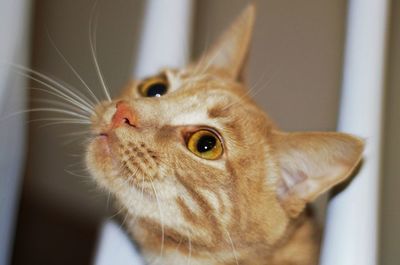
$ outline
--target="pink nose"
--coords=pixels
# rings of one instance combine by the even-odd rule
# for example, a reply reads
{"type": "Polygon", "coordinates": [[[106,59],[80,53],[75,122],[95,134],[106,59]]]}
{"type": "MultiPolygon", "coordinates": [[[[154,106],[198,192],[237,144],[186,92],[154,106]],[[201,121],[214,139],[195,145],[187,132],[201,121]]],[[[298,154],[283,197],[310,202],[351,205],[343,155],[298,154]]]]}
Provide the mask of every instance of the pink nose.
{"type": "Polygon", "coordinates": [[[119,127],[124,124],[127,124],[133,127],[137,127],[137,119],[133,111],[127,102],[123,101],[119,101],[116,105],[116,111],[113,116],[111,124],[112,128],[116,128],[119,127]]]}

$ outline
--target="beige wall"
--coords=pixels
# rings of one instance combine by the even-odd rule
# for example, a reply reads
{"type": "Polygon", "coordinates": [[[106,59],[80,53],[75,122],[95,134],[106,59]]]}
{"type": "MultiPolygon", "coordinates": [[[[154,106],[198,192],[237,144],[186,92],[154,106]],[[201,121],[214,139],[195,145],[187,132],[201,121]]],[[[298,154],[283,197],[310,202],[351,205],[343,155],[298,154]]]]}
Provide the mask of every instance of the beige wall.
{"type": "MultiPolygon", "coordinates": [[[[329,1],[311,0],[304,1],[282,0],[257,1],[258,11],[249,69],[249,84],[253,87],[259,103],[264,107],[284,130],[334,130],[337,116],[346,10],[346,0],[329,1]]],[[[68,131],[73,131],[64,126],[38,128],[37,124],[31,123],[30,146],[24,195],[49,208],[56,208],[80,220],[97,223],[102,216],[111,212],[106,206],[106,196],[96,190],[89,177],[69,175],[65,170],[71,168],[79,175],[85,175],[81,158],[83,149],[79,141],[65,145],[61,143],[67,139],[59,136],[68,131]]],[[[88,33],[90,13],[94,1],[43,0],[37,1],[33,59],[33,68],[56,77],[77,87],[82,87],[51,45],[46,35],[46,27],[57,46],[99,96],[101,91],[90,56],[88,33]]],[[[108,85],[114,95],[130,76],[135,46],[140,27],[140,19],[143,1],[133,0],[116,0],[112,1],[99,1],[97,40],[99,61],[108,85]]],[[[385,264],[395,264],[391,257],[400,248],[394,243],[399,237],[398,232],[391,232],[400,218],[398,205],[388,204],[393,201],[396,190],[398,166],[396,159],[400,144],[396,136],[400,130],[398,119],[399,107],[399,90],[394,88],[400,81],[394,73],[399,66],[400,59],[395,52],[390,60],[389,95],[391,105],[387,106],[389,130],[385,135],[389,148],[385,150],[386,160],[383,215],[389,217],[384,220],[383,238],[384,242],[385,264]]],[[[194,40],[194,56],[198,56],[241,10],[247,1],[239,0],[197,1],[194,40]]],[[[391,41],[392,47],[399,44],[399,35],[391,41]]],[[[49,117],[45,115],[36,115],[31,118],[49,117]]]]}
{"type": "MultiPolygon", "coordinates": [[[[250,85],[256,86],[258,100],[282,128],[290,130],[331,130],[335,129],[339,87],[340,83],[340,68],[342,57],[343,36],[345,12],[345,1],[323,1],[313,0],[303,1],[281,0],[257,1],[257,18],[255,28],[252,51],[249,62],[249,80],[250,85]]],[[[249,1],[237,0],[211,1],[198,1],[198,22],[196,29],[195,53],[199,54],[204,47],[221,32],[249,1]]]]}

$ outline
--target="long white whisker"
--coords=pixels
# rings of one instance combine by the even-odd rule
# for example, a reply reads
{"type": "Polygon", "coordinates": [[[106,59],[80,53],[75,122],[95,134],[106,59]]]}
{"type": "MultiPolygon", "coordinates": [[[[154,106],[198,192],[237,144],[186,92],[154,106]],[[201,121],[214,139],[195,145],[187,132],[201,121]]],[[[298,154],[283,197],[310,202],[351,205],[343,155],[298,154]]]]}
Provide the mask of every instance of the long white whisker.
{"type": "MultiPolygon", "coordinates": [[[[260,87],[259,85],[260,81],[263,81],[265,76],[265,74],[258,78],[258,79],[255,84],[250,87],[246,91],[243,95],[242,95],[235,101],[223,107],[226,109],[227,109],[238,104],[242,103],[243,99],[247,96],[251,96],[254,98],[262,89],[261,85],[260,87]]],[[[271,79],[270,77],[264,85],[266,86],[269,86],[273,79],[274,78],[276,77],[277,73],[278,72],[274,72],[271,79]]]]}
{"type": "Polygon", "coordinates": [[[74,74],[80,81],[85,87],[93,98],[97,103],[100,103],[99,99],[98,99],[94,93],[89,87],[87,84],[75,69],[72,65],[66,58],[60,50],[58,49],[50,35],[48,31],[47,33],[48,37],[53,47],[57,52],[62,59],[67,65],[74,74]]]}
{"type": "MultiPolygon", "coordinates": [[[[117,193],[124,188],[125,188],[125,186],[129,186],[131,184],[125,179],[123,179],[123,182],[127,184],[126,185],[120,188],[116,191],[114,192],[117,193]]],[[[121,207],[117,212],[110,217],[111,218],[120,214],[124,209],[124,207],[121,207]]],[[[123,226],[128,216],[129,212],[127,213],[126,213],[122,222],[121,223],[121,227],[123,226]]],[[[137,174],[138,168],[136,171],[132,173],[128,179],[130,179],[130,177],[132,177],[137,174]]],[[[123,171],[122,170],[122,165],[120,165],[118,171],[119,172],[123,171]]],[[[131,199],[128,203],[129,204],[131,203],[131,199]]]]}
{"type": "Polygon", "coordinates": [[[74,124],[87,125],[91,123],[89,122],[82,121],[76,120],[77,121],[69,120],[71,121],[66,120],[68,121],[61,121],[49,123],[43,125],[38,128],[42,128],[55,125],[68,124],[74,124]]]}
{"type": "Polygon", "coordinates": [[[72,111],[56,108],[31,108],[33,109],[24,110],[12,113],[5,117],[7,117],[7,118],[12,116],[17,115],[24,113],[37,112],[49,112],[60,113],[68,115],[75,117],[80,118],[83,120],[90,122],[90,121],[87,116],[82,115],[74,112],[72,111]]]}
{"type": "Polygon", "coordinates": [[[150,178],[150,182],[156,199],[159,212],[161,224],[162,235],[161,240],[160,257],[161,258],[163,254],[164,245],[165,235],[164,226],[163,215],[161,209],[161,207],[157,192],[156,191],[153,181],[150,178]]]}
{"type": "Polygon", "coordinates": [[[59,136],[61,137],[72,137],[79,136],[83,134],[90,134],[91,130],[84,130],[82,131],[76,132],[66,133],[59,136]]]}
{"type": "Polygon", "coordinates": [[[84,110],[85,110],[90,113],[93,113],[93,106],[86,102],[80,97],[71,91],[70,91],[64,87],[57,85],[65,91],[72,95],[71,96],[59,90],[55,87],[54,86],[43,81],[30,75],[21,72],[18,73],[37,82],[47,87],[53,91],[54,92],[59,94],[66,99],[67,99],[72,103],[84,110]],[[73,98],[72,94],[73,95],[75,96],[73,98]]]}
{"type": "MultiPolygon", "coordinates": [[[[92,33],[92,25],[90,22],[89,27],[89,40],[92,58],[95,66],[96,71],[103,89],[106,96],[109,101],[111,101],[111,98],[101,72],[97,58],[95,49],[94,48],[92,38],[90,37],[92,33]]],[[[97,4],[97,0],[92,10],[93,13],[97,4]]]]}
{"type": "MultiPolygon", "coordinates": [[[[143,200],[144,196],[144,176],[145,175],[141,174],[142,176],[141,195],[139,203],[136,205],[142,205],[143,200]]],[[[133,221],[132,220],[132,225],[134,225],[136,223],[138,215],[135,215],[135,217],[133,221]]],[[[137,169],[134,174],[136,174],[137,173],[139,169],[137,169]]]]}
{"type": "MultiPolygon", "coordinates": [[[[130,176],[129,178],[128,176],[128,185],[130,185],[129,180],[130,179],[136,175],[139,169],[137,168],[130,176]]],[[[123,225],[125,223],[126,219],[128,216],[128,214],[126,214],[121,225],[123,225]]],[[[132,222],[133,225],[136,221],[138,216],[136,213],[134,219],[132,222]]],[[[138,204],[139,205],[140,205],[143,198],[143,196],[138,204]]],[[[132,201],[131,200],[127,203],[130,204],[132,201]]],[[[133,198],[132,199],[133,201],[133,198]]]]}
{"type": "MultiPolygon", "coordinates": [[[[182,243],[183,239],[183,236],[181,236],[179,241],[177,245],[176,246],[174,251],[177,252],[182,243]]],[[[177,260],[178,256],[177,256],[174,258],[174,262],[177,260]]]]}
{"type": "Polygon", "coordinates": [[[27,121],[27,123],[36,122],[51,121],[55,121],[53,122],[47,123],[38,127],[39,128],[41,128],[54,125],[67,124],[86,125],[91,124],[87,121],[84,121],[80,119],[72,119],[54,118],[39,118],[37,119],[32,119],[27,121]]]}
{"type": "Polygon", "coordinates": [[[239,265],[238,259],[237,257],[237,253],[235,248],[231,237],[229,231],[224,228],[228,236],[228,238],[230,242],[232,249],[232,251],[234,255],[235,260],[237,265],[239,265]]]}
{"type": "Polygon", "coordinates": [[[110,202],[111,192],[109,189],[107,192],[107,202],[106,200],[107,209],[111,208],[110,207],[110,202]]]}
{"type": "Polygon", "coordinates": [[[57,93],[50,90],[51,91],[41,88],[36,87],[32,87],[29,89],[35,90],[46,93],[53,96],[61,99],[68,103],[72,104],[71,107],[73,106],[76,107],[82,111],[87,113],[90,114],[95,114],[92,109],[83,108],[79,105],[76,104],[76,102],[67,97],[64,96],[58,92],[57,93]]]}
{"type": "MultiPolygon", "coordinates": [[[[129,213],[130,212],[127,212],[124,217],[120,225],[120,227],[124,226],[125,223],[128,217],[129,213]]],[[[130,185],[129,180],[125,180],[123,181],[128,184],[125,185],[129,186],[130,185]]],[[[132,199],[128,201],[128,204],[132,203],[132,199]]],[[[120,209],[123,210],[123,208],[120,209]]],[[[136,214],[135,217],[137,216],[136,214]]]]}
{"type": "Polygon", "coordinates": [[[263,87],[267,87],[271,85],[272,81],[278,76],[279,72],[279,67],[277,70],[276,66],[273,71],[274,72],[271,72],[272,70],[269,71],[268,78],[265,82],[264,84],[264,82],[266,75],[266,71],[263,72],[263,73],[253,85],[252,84],[249,90],[250,90],[248,94],[254,98],[263,88],[263,87]],[[252,94],[250,93],[255,92],[252,94]],[[261,85],[262,83],[262,87],[261,85]]]}
{"type": "MultiPolygon", "coordinates": [[[[65,138],[69,137],[71,139],[65,140],[62,143],[65,145],[67,145],[79,140],[82,140],[82,135],[85,134],[89,134],[90,132],[90,130],[82,130],[84,131],[70,133],[64,134],[59,136],[65,138]]],[[[90,137],[86,137],[83,142],[90,139],[90,137]]]]}
{"type": "Polygon", "coordinates": [[[46,75],[37,71],[21,66],[13,64],[9,64],[13,67],[19,70],[25,72],[21,72],[19,73],[23,75],[46,86],[51,89],[60,93],[65,93],[69,94],[68,97],[72,98],[77,101],[79,100],[81,104],[83,104],[90,109],[93,109],[94,105],[94,103],[92,102],[86,97],[78,91],[73,91],[69,89],[62,85],[58,82],[46,75]],[[39,79],[25,73],[26,72],[36,75],[41,78],[43,79],[43,80],[39,80],[39,79]],[[55,88],[55,86],[64,91],[62,92],[60,91],[55,88]],[[50,83],[47,83],[43,81],[44,80],[48,82],[50,83]]]}
{"type": "Polygon", "coordinates": [[[51,105],[53,105],[57,107],[61,107],[67,110],[71,110],[74,111],[79,114],[86,115],[86,111],[79,108],[73,105],[68,104],[64,102],[60,102],[55,100],[47,99],[33,99],[30,101],[44,103],[51,105]]]}
{"type": "Polygon", "coordinates": [[[64,169],[65,173],[66,171],[67,173],[77,177],[83,178],[87,178],[90,176],[86,175],[81,175],[76,173],[71,170],[67,169],[64,169]]]}
{"type": "Polygon", "coordinates": [[[59,86],[62,86],[78,95],[82,101],[88,103],[93,108],[96,104],[90,99],[82,92],[78,89],[77,89],[73,86],[61,80],[56,80],[53,78],[56,81],[58,81],[59,86]]]}
{"type": "Polygon", "coordinates": [[[94,28],[91,33],[89,29],[89,38],[91,38],[93,42],[93,48],[96,54],[97,52],[97,37],[96,39],[97,34],[97,30],[98,22],[99,12],[95,12],[98,4],[98,0],[95,0],[90,16],[89,25],[94,25],[94,28]]]}
{"type": "Polygon", "coordinates": [[[69,118],[58,117],[46,118],[31,119],[26,122],[46,121],[53,121],[69,123],[69,122],[73,123],[78,122],[84,124],[89,124],[89,122],[85,120],[79,119],[69,118]]]}

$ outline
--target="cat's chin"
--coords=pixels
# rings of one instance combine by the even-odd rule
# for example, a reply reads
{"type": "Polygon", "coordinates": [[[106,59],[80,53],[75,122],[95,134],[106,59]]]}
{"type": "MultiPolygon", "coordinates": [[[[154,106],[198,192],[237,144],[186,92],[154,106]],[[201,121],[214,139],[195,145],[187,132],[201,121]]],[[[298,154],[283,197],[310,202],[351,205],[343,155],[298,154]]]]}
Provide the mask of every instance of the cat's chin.
{"type": "Polygon", "coordinates": [[[99,135],[93,139],[88,146],[86,156],[86,162],[88,169],[92,176],[96,178],[100,183],[105,180],[112,178],[118,175],[120,166],[118,161],[113,154],[112,145],[109,137],[105,135],[99,135]]]}

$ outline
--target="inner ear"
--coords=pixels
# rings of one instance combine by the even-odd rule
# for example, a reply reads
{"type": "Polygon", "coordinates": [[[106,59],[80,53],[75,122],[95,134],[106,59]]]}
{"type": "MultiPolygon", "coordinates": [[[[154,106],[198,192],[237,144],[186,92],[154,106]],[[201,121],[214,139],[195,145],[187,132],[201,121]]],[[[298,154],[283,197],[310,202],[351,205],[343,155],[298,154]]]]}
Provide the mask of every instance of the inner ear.
{"type": "Polygon", "coordinates": [[[348,178],[359,163],[362,157],[362,153],[364,145],[363,141],[356,137],[342,133],[315,132],[299,133],[289,133],[275,132],[273,135],[273,142],[280,168],[280,178],[277,185],[277,197],[290,215],[295,216],[302,211],[306,203],[312,202],[320,195],[339,183],[348,178]]]}
{"type": "Polygon", "coordinates": [[[237,80],[243,80],[243,73],[249,49],[253,27],[255,16],[255,9],[254,5],[249,5],[223,34],[219,38],[200,58],[193,66],[199,69],[205,70],[209,68],[213,68],[221,70],[227,74],[231,78],[237,80]]]}

